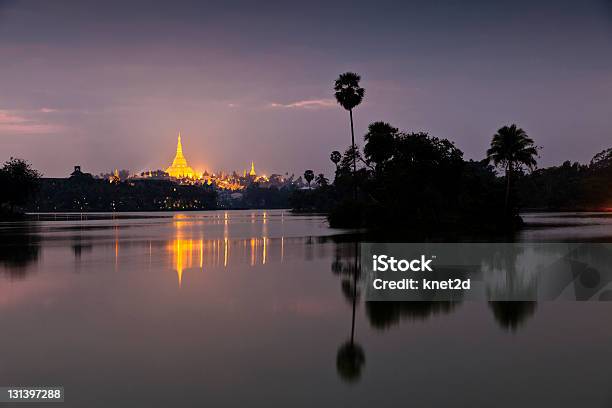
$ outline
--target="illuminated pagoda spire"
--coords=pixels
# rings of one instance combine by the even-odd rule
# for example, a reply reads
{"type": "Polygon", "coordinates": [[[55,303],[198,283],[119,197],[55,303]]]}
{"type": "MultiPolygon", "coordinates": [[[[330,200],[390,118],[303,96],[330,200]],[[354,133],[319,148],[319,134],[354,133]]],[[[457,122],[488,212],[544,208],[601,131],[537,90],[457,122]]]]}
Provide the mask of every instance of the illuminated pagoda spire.
{"type": "Polygon", "coordinates": [[[256,174],[254,166],[254,162],[252,160],[251,167],[249,174],[251,176],[256,176],[256,174]]]}
{"type": "Polygon", "coordinates": [[[171,166],[166,169],[166,173],[175,178],[193,178],[195,174],[194,170],[189,166],[183,154],[181,139],[181,135],[179,131],[177,145],[175,157],[173,161],[171,166]]]}
{"type": "Polygon", "coordinates": [[[177,157],[180,155],[184,159],[182,151],[181,135],[179,130],[178,136],[177,149],[176,155],[177,153],[177,157]]]}

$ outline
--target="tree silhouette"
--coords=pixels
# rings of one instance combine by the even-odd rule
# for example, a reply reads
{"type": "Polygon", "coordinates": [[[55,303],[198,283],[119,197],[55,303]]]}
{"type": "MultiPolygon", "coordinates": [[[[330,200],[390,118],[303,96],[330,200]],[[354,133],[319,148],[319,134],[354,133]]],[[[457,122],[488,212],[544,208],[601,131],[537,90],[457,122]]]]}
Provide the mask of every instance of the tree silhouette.
{"type": "Polygon", "coordinates": [[[0,184],[2,187],[2,195],[0,199],[0,208],[3,204],[7,204],[11,212],[15,212],[15,207],[25,205],[32,194],[38,189],[41,175],[38,171],[34,170],[27,161],[11,157],[0,170],[0,184]]]}
{"type": "Polygon", "coordinates": [[[332,151],[332,153],[330,155],[330,160],[335,164],[336,168],[336,173],[338,170],[338,164],[340,161],[342,157],[341,153],[338,151],[332,151]]]}
{"type": "MultiPolygon", "coordinates": [[[[351,131],[351,145],[354,151],[355,147],[355,142],[353,120],[353,116],[352,112],[354,108],[360,104],[363,99],[365,92],[364,88],[359,86],[360,77],[358,74],[351,72],[344,72],[346,73],[340,74],[334,85],[335,97],[337,101],[344,109],[349,111],[351,131]]],[[[353,162],[353,171],[356,172],[356,159],[353,162]]]]}
{"type": "Polygon", "coordinates": [[[504,205],[504,211],[506,215],[508,214],[511,183],[514,172],[524,167],[533,169],[536,165],[537,152],[538,148],[524,130],[513,124],[510,126],[505,126],[499,129],[492,139],[491,146],[487,151],[487,159],[496,166],[504,169],[506,177],[506,189],[504,205]]]}
{"type": "Polygon", "coordinates": [[[310,187],[311,181],[315,178],[313,170],[306,170],[304,173],[304,178],[308,184],[310,190],[310,187]]]}
{"type": "Polygon", "coordinates": [[[320,187],[324,187],[328,185],[329,184],[329,180],[325,177],[325,175],[321,173],[322,174],[317,175],[315,181],[320,187]]]}
{"type": "Polygon", "coordinates": [[[396,139],[398,135],[398,129],[385,122],[374,122],[368,126],[368,133],[363,137],[366,144],[364,148],[364,155],[368,164],[374,163],[378,172],[382,171],[385,164],[393,157],[396,139]]]}
{"type": "Polygon", "coordinates": [[[345,152],[339,164],[339,169],[341,173],[350,174],[351,168],[357,160],[363,162],[359,148],[355,146],[356,147],[349,147],[345,152]]]}

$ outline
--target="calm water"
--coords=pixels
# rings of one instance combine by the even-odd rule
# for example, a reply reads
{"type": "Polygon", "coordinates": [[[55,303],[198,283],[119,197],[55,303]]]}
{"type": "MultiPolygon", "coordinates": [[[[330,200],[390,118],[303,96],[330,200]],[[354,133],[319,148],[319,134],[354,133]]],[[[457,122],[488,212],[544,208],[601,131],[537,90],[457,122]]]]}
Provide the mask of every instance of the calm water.
{"type": "MultiPolygon", "coordinates": [[[[0,385],[64,385],[67,402],[57,405],[73,407],[311,406],[485,406],[508,407],[612,406],[612,304],[603,302],[558,302],[491,306],[484,303],[365,303],[359,289],[353,303],[353,275],[356,244],[336,230],[330,230],[322,216],[297,216],[281,211],[234,211],[177,214],[81,215],[39,215],[29,222],[0,224],[0,385]],[[355,307],[352,353],[347,354],[355,307]]],[[[557,241],[612,241],[612,217],[600,214],[528,214],[525,218],[533,227],[520,233],[518,240],[557,241]]]]}

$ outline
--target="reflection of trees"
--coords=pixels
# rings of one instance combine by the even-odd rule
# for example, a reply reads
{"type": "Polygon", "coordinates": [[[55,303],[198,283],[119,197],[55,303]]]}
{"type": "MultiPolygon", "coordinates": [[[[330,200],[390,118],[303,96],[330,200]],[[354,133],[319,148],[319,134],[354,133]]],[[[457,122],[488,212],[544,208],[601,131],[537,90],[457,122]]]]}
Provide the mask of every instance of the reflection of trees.
{"type": "Polygon", "coordinates": [[[360,299],[361,293],[359,286],[359,282],[361,275],[359,247],[359,243],[355,242],[350,244],[340,244],[336,245],[335,258],[331,265],[331,269],[333,274],[341,277],[341,290],[344,296],[349,302],[354,303],[360,299]]]}
{"type": "Polygon", "coordinates": [[[34,225],[26,224],[18,227],[6,229],[0,233],[0,265],[4,266],[3,270],[10,278],[19,279],[23,279],[31,271],[27,266],[38,259],[40,250],[40,241],[38,235],[36,235],[37,229],[34,225]]]}
{"type": "Polygon", "coordinates": [[[365,354],[362,347],[358,344],[351,341],[348,341],[339,348],[336,359],[338,375],[347,382],[356,382],[360,377],[362,368],[365,363],[365,354]]]}
{"type": "MultiPolygon", "coordinates": [[[[524,253],[521,245],[510,245],[506,243],[501,243],[496,247],[480,254],[480,259],[486,271],[496,278],[487,289],[490,299],[489,306],[500,328],[515,331],[529,318],[534,315],[537,308],[537,301],[510,301],[510,299],[534,299],[535,282],[534,277],[517,270],[517,258],[524,253]]],[[[374,301],[365,303],[365,313],[368,321],[372,328],[379,330],[385,330],[400,324],[403,320],[412,321],[423,321],[438,315],[450,314],[456,310],[461,301],[374,301]]],[[[364,279],[359,263],[358,244],[343,242],[336,242],[335,256],[331,266],[333,274],[339,276],[341,280],[341,288],[343,296],[352,303],[359,302],[361,295],[360,281],[364,279]]],[[[435,298],[434,294],[430,295],[435,298]]]]}
{"type": "Polygon", "coordinates": [[[91,252],[94,246],[90,243],[83,243],[83,241],[81,237],[80,236],[73,239],[73,242],[71,246],[74,256],[77,260],[80,259],[82,254],[85,253],[91,252]]]}
{"type": "Polygon", "coordinates": [[[502,328],[515,331],[530,317],[534,314],[537,307],[537,301],[519,301],[510,299],[534,299],[536,289],[534,276],[527,276],[525,272],[517,270],[517,259],[523,252],[523,247],[519,244],[500,244],[495,251],[488,251],[483,263],[496,275],[501,275],[505,278],[497,286],[488,289],[489,298],[494,299],[488,303],[497,322],[502,328]]]}
{"type": "Polygon", "coordinates": [[[533,301],[490,301],[489,305],[497,322],[503,328],[512,331],[516,331],[526,320],[528,318],[534,315],[537,307],[537,302],[533,301]]]}
{"type": "MultiPolygon", "coordinates": [[[[365,302],[365,312],[371,326],[376,329],[386,329],[399,324],[403,320],[425,320],[436,315],[451,313],[458,306],[460,302],[438,301],[396,301],[377,301],[375,302],[365,302]]],[[[341,289],[344,297],[352,302],[360,300],[361,292],[358,281],[363,277],[360,265],[359,243],[338,243],[335,248],[336,252],[334,260],[331,265],[332,272],[341,278],[341,289]]]]}
{"type": "Polygon", "coordinates": [[[487,290],[490,299],[495,300],[505,300],[526,298],[531,299],[535,297],[535,276],[529,275],[528,271],[522,270],[517,270],[517,260],[524,252],[522,244],[512,244],[502,243],[494,246],[487,247],[487,251],[481,254],[484,270],[494,278],[504,278],[493,281],[494,286],[488,285],[487,290]]]}
{"type": "MultiPolygon", "coordinates": [[[[355,333],[355,316],[358,293],[358,286],[357,281],[360,274],[359,243],[355,242],[353,246],[352,263],[352,267],[347,269],[340,268],[341,272],[349,272],[352,276],[351,280],[344,278],[342,284],[342,291],[345,296],[350,296],[352,303],[352,310],[351,331],[350,340],[342,344],[338,350],[336,363],[338,374],[342,379],[348,382],[352,382],[356,381],[360,378],[362,369],[365,363],[365,353],[362,347],[354,341],[355,333]]],[[[332,270],[336,272],[334,265],[338,266],[335,262],[332,266],[332,270]]]]}
{"type": "Polygon", "coordinates": [[[385,301],[379,301],[375,302],[366,302],[366,315],[372,327],[376,329],[383,330],[399,324],[401,320],[418,321],[424,321],[431,317],[441,314],[448,314],[455,310],[459,303],[457,302],[435,301],[385,301]]]}

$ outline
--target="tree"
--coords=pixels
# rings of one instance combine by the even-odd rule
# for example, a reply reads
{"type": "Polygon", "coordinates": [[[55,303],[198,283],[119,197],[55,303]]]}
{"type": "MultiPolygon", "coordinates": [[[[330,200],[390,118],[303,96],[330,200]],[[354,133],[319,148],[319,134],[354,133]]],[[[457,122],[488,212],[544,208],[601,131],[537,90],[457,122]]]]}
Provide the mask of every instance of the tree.
{"type": "Polygon", "coordinates": [[[589,167],[594,170],[600,170],[612,167],[612,148],[608,148],[598,153],[594,156],[590,162],[589,167]]]}
{"type": "MultiPolygon", "coordinates": [[[[349,147],[345,152],[339,164],[339,169],[341,173],[350,173],[351,169],[350,168],[355,164],[357,160],[363,161],[359,149],[355,146],[353,147],[349,147]]],[[[355,166],[352,170],[355,171],[355,166]]]]}
{"type": "Polygon", "coordinates": [[[496,166],[505,170],[506,182],[506,190],[504,204],[504,213],[508,215],[511,184],[514,172],[525,167],[531,170],[536,167],[536,159],[538,156],[538,148],[524,130],[513,124],[510,126],[505,126],[499,129],[492,139],[491,146],[487,151],[487,159],[496,166]]]}
{"type": "MultiPolygon", "coordinates": [[[[345,110],[349,110],[351,131],[351,145],[354,151],[355,147],[355,142],[352,110],[362,102],[365,92],[364,88],[359,86],[360,77],[358,74],[351,72],[346,72],[339,75],[335,82],[334,88],[336,100],[345,110]]],[[[356,172],[356,161],[354,158],[353,165],[353,172],[356,172]]]]}
{"type": "Polygon", "coordinates": [[[16,206],[22,206],[26,204],[29,197],[35,192],[39,185],[41,174],[37,171],[31,168],[30,164],[24,160],[11,157],[0,170],[0,184],[2,192],[0,204],[7,204],[13,213],[16,206]]]}
{"type": "Polygon", "coordinates": [[[398,134],[398,129],[385,122],[374,122],[368,126],[368,131],[364,137],[366,144],[364,148],[364,155],[368,164],[374,163],[377,171],[380,172],[388,161],[393,158],[396,138],[398,134]]]}
{"type": "Polygon", "coordinates": [[[341,153],[338,151],[332,151],[332,153],[330,155],[330,160],[335,164],[336,168],[336,173],[338,170],[338,164],[340,161],[342,157],[341,153]]]}
{"type": "Polygon", "coordinates": [[[315,181],[320,187],[324,187],[328,185],[329,184],[329,180],[325,177],[325,175],[321,173],[322,174],[317,175],[315,181]]]}
{"type": "Polygon", "coordinates": [[[314,178],[314,174],[313,170],[306,170],[304,173],[304,178],[308,184],[310,190],[310,184],[311,182],[314,178]]]}

